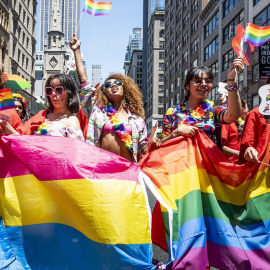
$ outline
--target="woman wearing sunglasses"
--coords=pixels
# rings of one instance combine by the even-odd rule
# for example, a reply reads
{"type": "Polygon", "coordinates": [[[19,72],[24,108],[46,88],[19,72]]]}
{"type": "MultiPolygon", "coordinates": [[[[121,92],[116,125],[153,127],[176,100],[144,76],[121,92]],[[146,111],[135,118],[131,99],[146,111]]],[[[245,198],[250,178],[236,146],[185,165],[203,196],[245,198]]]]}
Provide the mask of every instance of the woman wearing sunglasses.
{"type": "Polygon", "coordinates": [[[138,162],[138,154],[143,154],[147,141],[147,132],[144,120],[144,112],[142,100],[142,95],[134,81],[129,77],[118,73],[110,75],[102,86],[97,89],[93,89],[90,85],[82,62],[80,50],[80,42],[74,35],[70,42],[70,47],[73,51],[75,56],[77,70],[81,85],[82,90],[80,95],[81,101],[81,107],[88,117],[89,121],[87,136],[86,141],[90,144],[94,145],[111,152],[119,155],[131,161],[138,162]]]}
{"type": "Polygon", "coordinates": [[[45,86],[45,92],[47,99],[47,110],[43,110],[41,111],[30,119],[24,124],[17,128],[17,130],[13,129],[8,122],[2,120],[0,123],[5,131],[9,134],[34,135],[46,135],[55,136],[76,138],[84,141],[83,133],[80,127],[80,123],[76,115],[79,111],[79,101],[75,85],[71,78],[64,74],[58,74],[56,75],[51,75],[47,80],[45,86]]]}
{"type": "Polygon", "coordinates": [[[162,142],[172,139],[178,136],[184,136],[191,137],[195,135],[198,129],[203,130],[208,137],[217,144],[217,138],[215,132],[215,122],[220,123],[233,123],[241,116],[241,103],[237,83],[235,82],[236,74],[235,70],[240,74],[244,68],[243,58],[238,58],[233,61],[232,65],[228,71],[227,80],[228,84],[227,88],[228,92],[228,107],[224,106],[213,107],[214,102],[207,99],[206,98],[212,89],[213,77],[211,70],[206,67],[196,67],[191,69],[188,73],[185,80],[185,88],[187,92],[184,103],[168,109],[164,118],[162,135],[163,137],[162,142]]]}

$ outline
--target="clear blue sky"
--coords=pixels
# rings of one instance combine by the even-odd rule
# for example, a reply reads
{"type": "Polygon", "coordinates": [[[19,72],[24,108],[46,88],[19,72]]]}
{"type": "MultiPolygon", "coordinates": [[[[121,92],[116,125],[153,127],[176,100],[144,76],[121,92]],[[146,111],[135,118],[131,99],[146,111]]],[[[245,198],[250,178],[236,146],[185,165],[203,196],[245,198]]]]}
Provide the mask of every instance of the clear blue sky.
{"type": "MultiPolygon", "coordinates": [[[[109,16],[92,16],[86,13],[82,14],[80,26],[80,39],[82,43],[81,49],[83,53],[84,60],[86,60],[87,66],[88,77],[91,78],[91,70],[92,64],[102,64],[102,74],[104,79],[112,72],[119,72],[123,73],[123,67],[125,54],[128,43],[129,35],[132,34],[132,29],[136,27],[143,27],[143,0],[111,0],[107,2],[113,2],[109,16]]],[[[85,0],[81,0],[81,10],[82,12],[85,0]]],[[[39,9],[38,11],[37,23],[39,20],[39,9]]],[[[39,25],[37,25],[37,31],[39,31],[39,25]]],[[[40,37],[37,33],[37,39],[40,37]]],[[[106,1],[102,0],[101,3],[106,1]]],[[[38,4],[38,10],[40,7],[38,4]]]]}

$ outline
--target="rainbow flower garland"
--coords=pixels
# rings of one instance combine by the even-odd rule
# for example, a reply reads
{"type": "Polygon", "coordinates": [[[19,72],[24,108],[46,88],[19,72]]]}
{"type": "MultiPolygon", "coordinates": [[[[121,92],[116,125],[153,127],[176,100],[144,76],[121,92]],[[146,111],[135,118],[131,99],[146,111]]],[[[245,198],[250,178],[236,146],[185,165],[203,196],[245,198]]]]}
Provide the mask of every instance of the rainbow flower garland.
{"type": "Polygon", "coordinates": [[[37,134],[40,135],[47,135],[49,132],[49,124],[47,118],[44,123],[39,126],[38,129],[37,134]]]}
{"type": "Polygon", "coordinates": [[[123,122],[119,119],[118,112],[117,110],[113,108],[111,103],[108,103],[108,104],[105,108],[107,115],[112,123],[117,136],[124,142],[126,146],[133,155],[133,150],[132,137],[127,131],[123,122]]]}
{"type": "Polygon", "coordinates": [[[239,118],[237,121],[239,127],[243,128],[244,126],[245,120],[243,118],[239,118]]]}

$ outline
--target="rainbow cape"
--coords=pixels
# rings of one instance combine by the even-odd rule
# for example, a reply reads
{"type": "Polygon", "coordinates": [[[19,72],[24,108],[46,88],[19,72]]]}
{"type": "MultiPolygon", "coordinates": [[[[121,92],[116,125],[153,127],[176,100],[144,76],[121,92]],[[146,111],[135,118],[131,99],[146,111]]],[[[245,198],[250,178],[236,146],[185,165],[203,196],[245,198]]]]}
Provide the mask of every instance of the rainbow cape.
{"type": "Polygon", "coordinates": [[[26,136],[10,135],[0,137],[0,269],[122,269],[156,269],[152,262],[152,245],[151,240],[149,211],[145,189],[142,179],[143,175],[139,166],[132,163],[123,158],[75,139],[45,136],[26,136]]]}
{"type": "Polygon", "coordinates": [[[0,111],[8,109],[15,108],[15,104],[13,98],[12,93],[10,88],[5,88],[7,89],[0,89],[0,111]]]}
{"type": "Polygon", "coordinates": [[[260,46],[262,45],[270,39],[270,26],[258,26],[254,24],[248,22],[246,27],[243,41],[248,43],[254,46],[260,46]]]}
{"type": "MultiPolygon", "coordinates": [[[[160,197],[174,209],[171,213],[158,203],[153,213],[152,232],[152,239],[154,243],[166,250],[166,243],[172,261],[166,269],[188,270],[205,269],[208,265],[221,269],[240,270],[270,269],[270,173],[268,167],[260,164],[250,163],[239,165],[232,164],[203,132],[199,131],[197,135],[192,138],[179,137],[164,143],[159,150],[154,151],[145,156],[140,165],[144,172],[150,177],[158,192],[160,197]]],[[[270,155],[269,136],[261,154],[265,156],[264,161],[269,165],[270,155]]],[[[270,125],[267,133],[270,137],[270,125]]]]}
{"type": "Polygon", "coordinates": [[[86,0],[84,6],[83,12],[86,12],[91,15],[96,16],[109,15],[110,9],[111,11],[112,2],[98,2],[91,0],[86,0]]]}

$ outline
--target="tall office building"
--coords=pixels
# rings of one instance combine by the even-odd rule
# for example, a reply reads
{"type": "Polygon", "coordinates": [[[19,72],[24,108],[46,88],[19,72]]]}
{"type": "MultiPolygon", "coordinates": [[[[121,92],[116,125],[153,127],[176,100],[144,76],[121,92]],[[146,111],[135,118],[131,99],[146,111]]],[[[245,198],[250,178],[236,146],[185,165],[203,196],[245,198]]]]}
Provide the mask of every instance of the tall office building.
{"type": "Polygon", "coordinates": [[[92,82],[93,86],[94,86],[101,82],[102,80],[102,72],[101,65],[95,65],[97,64],[93,65],[92,66],[92,82]]]}
{"type": "MultiPolygon", "coordinates": [[[[62,21],[61,25],[62,29],[61,29],[65,36],[65,41],[67,44],[72,36],[72,34],[76,32],[80,17],[80,0],[59,0],[60,11],[61,13],[62,21]]],[[[40,0],[40,31],[39,50],[43,52],[44,44],[47,44],[47,34],[50,28],[53,3],[53,0],[40,0]]],[[[79,38],[79,29],[77,34],[79,38]]]]}
{"type": "Polygon", "coordinates": [[[128,73],[129,65],[131,58],[133,50],[142,50],[143,42],[142,28],[133,28],[133,34],[129,36],[129,42],[127,47],[127,51],[125,57],[124,67],[125,73],[126,74],[128,73]]]}
{"type": "Polygon", "coordinates": [[[148,38],[147,34],[150,21],[152,15],[155,10],[164,10],[165,8],[165,0],[143,0],[143,68],[142,66],[143,71],[142,86],[143,98],[144,104],[146,104],[147,92],[147,67],[148,57],[147,53],[148,47],[148,38]]]}

